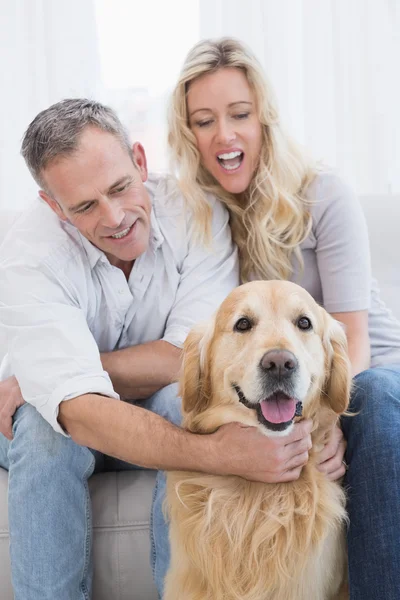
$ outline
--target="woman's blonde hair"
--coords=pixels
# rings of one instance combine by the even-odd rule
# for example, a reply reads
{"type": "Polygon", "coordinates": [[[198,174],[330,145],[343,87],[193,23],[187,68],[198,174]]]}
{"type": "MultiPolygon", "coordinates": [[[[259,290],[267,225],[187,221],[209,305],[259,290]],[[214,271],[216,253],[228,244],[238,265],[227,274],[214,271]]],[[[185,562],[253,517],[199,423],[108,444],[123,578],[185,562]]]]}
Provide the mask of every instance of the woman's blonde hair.
{"type": "Polygon", "coordinates": [[[172,170],[177,175],[180,189],[193,212],[196,234],[203,240],[210,239],[211,211],[206,199],[206,193],[212,193],[226,205],[230,213],[230,220],[233,237],[239,249],[242,282],[252,278],[287,279],[292,271],[291,261],[293,253],[302,265],[299,245],[307,236],[311,227],[311,218],[304,192],[315,176],[317,168],[299,147],[284,133],[279,117],[272,90],[257,59],[241,42],[232,38],[223,38],[218,40],[204,40],[195,45],[188,54],[173,92],[170,106],[168,140],[172,155],[172,170]],[[248,189],[240,195],[231,194],[224,190],[202,164],[195,137],[190,128],[187,107],[187,95],[190,84],[196,79],[225,67],[238,68],[244,73],[255,96],[258,115],[262,128],[262,147],[258,165],[248,189]]]}

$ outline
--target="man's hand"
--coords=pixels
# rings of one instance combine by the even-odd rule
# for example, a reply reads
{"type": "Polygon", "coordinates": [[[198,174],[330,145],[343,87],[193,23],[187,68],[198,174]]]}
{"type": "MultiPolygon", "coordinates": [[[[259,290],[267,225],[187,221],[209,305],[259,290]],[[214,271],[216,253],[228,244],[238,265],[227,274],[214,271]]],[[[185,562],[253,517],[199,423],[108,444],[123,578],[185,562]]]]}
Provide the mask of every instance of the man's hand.
{"type": "Polygon", "coordinates": [[[270,483],[275,483],[293,481],[299,478],[303,466],[307,463],[310,449],[312,445],[311,438],[312,420],[306,420],[295,424],[290,434],[286,436],[269,437],[263,434],[255,427],[248,427],[235,422],[220,427],[218,431],[210,435],[216,443],[218,450],[218,455],[212,458],[213,464],[210,471],[216,474],[230,474],[237,475],[249,480],[270,483]]]}
{"type": "Polygon", "coordinates": [[[334,481],[342,477],[346,471],[346,466],[344,460],[345,453],[347,444],[342,431],[339,426],[335,424],[332,429],[328,437],[328,440],[325,446],[317,456],[317,467],[321,472],[325,473],[329,480],[334,481]]]}
{"type": "Polygon", "coordinates": [[[12,429],[12,417],[18,408],[25,403],[21,393],[21,391],[16,378],[12,376],[0,383],[0,433],[10,440],[13,438],[12,429]]]}

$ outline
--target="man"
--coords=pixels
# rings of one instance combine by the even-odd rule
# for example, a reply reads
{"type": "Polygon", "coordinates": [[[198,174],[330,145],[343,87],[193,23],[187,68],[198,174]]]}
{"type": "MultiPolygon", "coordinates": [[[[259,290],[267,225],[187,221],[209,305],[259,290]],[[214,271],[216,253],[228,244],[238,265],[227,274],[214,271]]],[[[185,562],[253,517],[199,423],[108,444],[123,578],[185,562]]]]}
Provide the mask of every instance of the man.
{"type": "MultiPolygon", "coordinates": [[[[89,496],[87,482],[105,454],[145,468],[196,470],[213,473],[236,474],[253,480],[286,481],[298,477],[310,446],[309,423],[300,424],[284,442],[263,437],[256,429],[230,424],[209,436],[192,435],[167,421],[179,423],[180,413],[175,382],[180,366],[182,344],[192,324],[209,316],[238,281],[237,256],[230,235],[227,213],[217,201],[209,200],[213,212],[211,248],[194,240],[190,214],[169,178],[148,177],[145,151],[138,142],[131,148],[121,124],[111,110],[93,101],[78,99],[59,102],[39,114],[30,125],[23,139],[22,154],[40,189],[41,202],[36,203],[22,215],[7,236],[0,253],[0,324],[8,336],[8,354],[2,366],[1,405],[0,465],[9,470],[9,512],[13,585],[16,600],[90,599],[91,583],[89,496]],[[17,407],[11,432],[8,424],[17,407]]],[[[161,593],[162,575],[166,567],[161,559],[157,583],[161,593]]],[[[163,522],[156,519],[154,528],[166,528],[163,522]]],[[[164,493],[161,482],[158,498],[164,493]]],[[[154,531],[163,540],[163,531],[154,531]]]]}

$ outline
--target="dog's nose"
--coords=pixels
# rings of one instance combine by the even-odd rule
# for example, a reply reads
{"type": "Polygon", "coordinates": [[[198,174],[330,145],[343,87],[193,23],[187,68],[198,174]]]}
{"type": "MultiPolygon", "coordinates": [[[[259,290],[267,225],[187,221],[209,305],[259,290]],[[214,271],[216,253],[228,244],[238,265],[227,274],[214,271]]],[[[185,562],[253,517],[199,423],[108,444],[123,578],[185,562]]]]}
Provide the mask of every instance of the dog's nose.
{"type": "Polygon", "coordinates": [[[264,354],[261,360],[261,367],[271,375],[282,377],[291,375],[298,365],[297,359],[293,353],[287,350],[277,349],[273,349],[264,354]]]}

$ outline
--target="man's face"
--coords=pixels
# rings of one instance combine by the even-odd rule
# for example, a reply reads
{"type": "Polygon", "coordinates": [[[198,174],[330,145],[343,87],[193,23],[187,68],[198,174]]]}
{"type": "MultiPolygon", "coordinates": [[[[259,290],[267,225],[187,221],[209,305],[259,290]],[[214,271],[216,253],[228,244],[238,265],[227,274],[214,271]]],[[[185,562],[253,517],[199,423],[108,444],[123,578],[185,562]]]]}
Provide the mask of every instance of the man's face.
{"type": "Polygon", "coordinates": [[[81,135],[78,149],[70,156],[56,159],[41,173],[51,196],[41,190],[40,195],[56,213],[61,220],[68,221],[76,227],[85,238],[105,253],[111,264],[121,267],[126,266],[142,254],[148,248],[150,229],[151,202],[147,191],[143,184],[147,177],[146,159],[143,147],[137,143],[132,147],[136,166],[126,150],[115,136],[94,127],[88,127],[81,135]]]}

